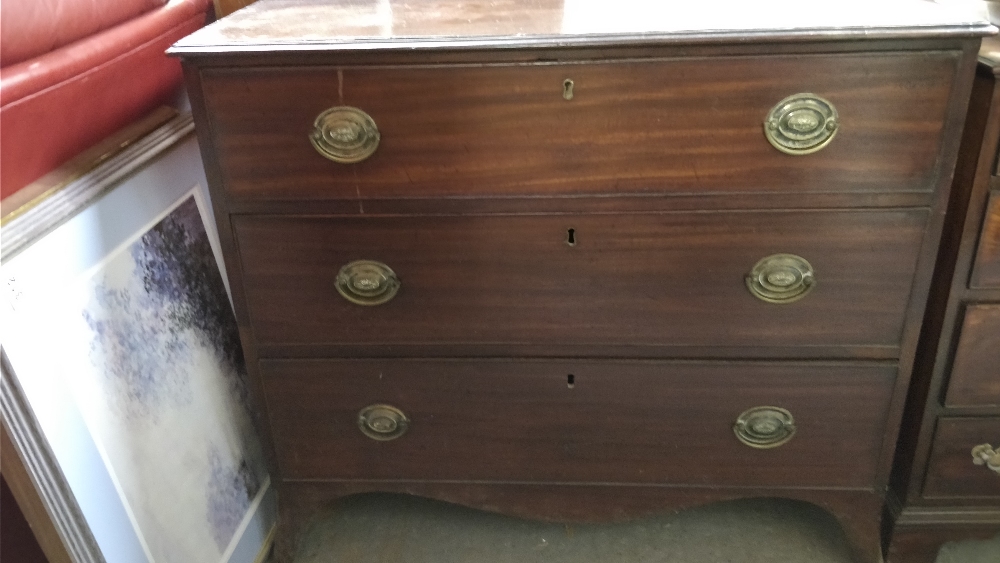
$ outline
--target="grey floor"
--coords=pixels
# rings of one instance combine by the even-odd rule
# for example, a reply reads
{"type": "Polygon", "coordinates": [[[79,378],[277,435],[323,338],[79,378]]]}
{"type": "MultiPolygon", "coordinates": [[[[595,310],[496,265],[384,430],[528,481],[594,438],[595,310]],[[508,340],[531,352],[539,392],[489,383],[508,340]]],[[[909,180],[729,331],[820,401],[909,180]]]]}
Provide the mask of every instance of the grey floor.
{"type": "MultiPolygon", "coordinates": [[[[346,499],[311,528],[295,563],[822,563],[850,563],[846,541],[835,520],[823,510],[804,503],[776,500],[750,500],[716,504],[621,524],[567,525],[533,522],[486,513],[424,499],[392,495],[367,495],[346,499]]],[[[1000,563],[1000,536],[988,542],[945,544],[937,563],[1000,563]]]]}

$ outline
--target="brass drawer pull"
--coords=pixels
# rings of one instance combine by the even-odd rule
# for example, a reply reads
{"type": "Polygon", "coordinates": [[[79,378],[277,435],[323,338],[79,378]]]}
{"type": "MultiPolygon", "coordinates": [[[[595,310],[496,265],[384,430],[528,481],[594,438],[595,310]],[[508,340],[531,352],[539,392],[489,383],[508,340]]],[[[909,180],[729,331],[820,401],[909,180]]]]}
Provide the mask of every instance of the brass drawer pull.
{"type": "Polygon", "coordinates": [[[745,279],[747,287],[754,296],[766,302],[780,304],[789,303],[799,300],[810,292],[815,286],[815,273],[811,265],[802,257],[791,254],[775,254],[764,258],[757,262],[745,279]]]}
{"type": "Polygon", "coordinates": [[[380,142],[380,134],[374,120],[366,113],[360,109],[348,106],[338,106],[325,110],[316,117],[310,141],[319,154],[335,162],[342,163],[356,163],[364,160],[375,152],[380,142]]]}
{"type": "Polygon", "coordinates": [[[362,409],[358,416],[358,425],[361,432],[368,437],[378,441],[388,441],[398,438],[407,432],[409,425],[409,418],[399,409],[390,405],[382,404],[373,404],[362,409]]]}
{"type": "Polygon", "coordinates": [[[990,470],[1000,475],[1000,449],[994,450],[990,444],[986,443],[975,446],[971,452],[974,465],[984,465],[990,470]]]}
{"type": "Polygon", "coordinates": [[[794,436],[796,429],[793,417],[790,412],[782,408],[769,406],[759,406],[744,411],[738,418],[733,428],[736,437],[745,445],[758,449],[766,449],[778,447],[786,443],[794,436]]]}
{"type": "Polygon", "coordinates": [[[342,267],[336,279],[336,287],[339,293],[350,302],[361,305],[379,305],[387,302],[395,296],[399,289],[401,282],[391,268],[380,262],[368,260],[357,260],[349,263],[342,267]]]}
{"type": "Polygon", "coordinates": [[[805,155],[819,151],[832,141],[839,127],[837,110],[832,103],[816,95],[807,93],[800,93],[785,98],[772,108],[764,123],[764,130],[767,140],[780,151],[792,155],[805,155]]]}

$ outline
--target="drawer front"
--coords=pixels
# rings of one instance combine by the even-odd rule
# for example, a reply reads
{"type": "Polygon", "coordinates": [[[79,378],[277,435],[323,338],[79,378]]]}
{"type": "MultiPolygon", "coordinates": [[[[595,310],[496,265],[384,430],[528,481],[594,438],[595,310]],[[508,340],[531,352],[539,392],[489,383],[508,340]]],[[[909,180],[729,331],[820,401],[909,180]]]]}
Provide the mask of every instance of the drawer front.
{"type": "Polygon", "coordinates": [[[952,367],[945,404],[950,407],[973,406],[1000,406],[1000,304],[980,304],[967,306],[952,367]]]}
{"type": "Polygon", "coordinates": [[[1000,448],[1000,418],[943,418],[939,419],[932,448],[923,494],[927,498],[969,497],[1000,498],[1000,474],[991,470],[987,464],[974,464],[972,453],[973,449],[983,444],[988,444],[995,448],[1000,448]]]}
{"type": "Polygon", "coordinates": [[[988,202],[982,230],[979,240],[970,285],[974,288],[1000,288],[1000,194],[993,192],[990,196],[988,202]]]}
{"type": "Polygon", "coordinates": [[[954,52],[894,54],[810,55],[618,62],[595,64],[537,64],[502,66],[431,66],[418,68],[310,67],[202,71],[202,85],[224,187],[235,200],[274,199],[354,199],[440,196],[610,193],[803,192],[932,191],[940,173],[937,157],[957,56],[954,52]],[[832,102],[839,116],[839,129],[829,145],[815,154],[792,157],[773,148],[764,135],[764,120],[779,101],[796,93],[812,93],[832,102]],[[375,153],[360,163],[340,164],[322,157],[310,143],[315,118],[331,106],[358,107],[373,119],[381,138],[375,153]],[[564,99],[566,79],[574,81],[572,100],[564,99]]]}
{"type": "Polygon", "coordinates": [[[584,362],[415,360],[268,360],[261,363],[281,474],[284,479],[386,479],[665,483],[701,485],[808,486],[869,487],[873,482],[895,375],[895,367],[751,363],[584,362]],[[761,405],[784,408],[791,414],[796,431],[788,442],[770,449],[755,449],[739,442],[733,428],[742,412],[761,405]],[[359,431],[359,411],[374,403],[397,407],[408,419],[407,433],[389,441],[376,441],[359,431]]]}
{"type": "Polygon", "coordinates": [[[235,216],[232,223],[238,240],[246,296],[257,341],[264,344],[320,344],[383,345],[402,344],[704,346],[898,346],[927,212],[920,210],[893,211],[836,211],[667,213],[608,215],[379,217],[235,216]],[[815,273],[815,289],[794,303],[775,304],[753,297],[744,279],[760,259],[779,253],[796,254],[808,261],[815,273]],[[385,263],[402,281],[393,300],[378,306],[357,305],[339,295],[335,281],[342,266],[360,259],[385,263]]]}

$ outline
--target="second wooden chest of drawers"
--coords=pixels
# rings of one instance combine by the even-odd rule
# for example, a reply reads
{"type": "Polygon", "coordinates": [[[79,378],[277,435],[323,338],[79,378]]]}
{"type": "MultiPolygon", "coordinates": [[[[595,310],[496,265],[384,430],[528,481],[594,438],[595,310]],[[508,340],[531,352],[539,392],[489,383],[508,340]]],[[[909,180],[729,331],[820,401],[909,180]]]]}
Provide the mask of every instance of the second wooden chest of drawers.
{"type": "Polygon", "coordinates": [[[983,42],[961,148],[947,224],[914,375],[890,498],[895,525],[890,556],[891,563],[933,563],[943,542],[980,537],[1000,537],[1000,274],[1000,176],[996,175],[1000,141],[1000,42],[990,37],[983,42]]]}

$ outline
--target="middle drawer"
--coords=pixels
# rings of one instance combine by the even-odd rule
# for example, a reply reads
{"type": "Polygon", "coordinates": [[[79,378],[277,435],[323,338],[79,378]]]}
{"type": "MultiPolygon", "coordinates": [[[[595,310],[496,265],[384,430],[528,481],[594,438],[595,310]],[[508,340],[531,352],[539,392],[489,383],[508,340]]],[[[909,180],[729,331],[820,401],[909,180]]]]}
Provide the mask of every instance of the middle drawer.
{"type": "Polygon", "coordinates": [[[242,279],[256,340],[263,345],[371,345],[698,346],[713,347],[876,346],[891,349],[899,344],[927,214],[923,209],[894,210],[697,212],[580,215],[335,217],[327,216],[236,216],[232,219],[242,262],[242,279]],[[359,260],[379,261],[389,267],[400,280],[399,292],[379,306],[356,305],[337,292],[337,277],[343,266],[359,260]],[[764,264],[755,276],[780,286],[808,274],[814,281],[810,291],[797,301],[778,304],[756,298],[745,280],[761,259],[780,254],[797,255],[808,263],[790,266],[781,260],[764,264]]]}

